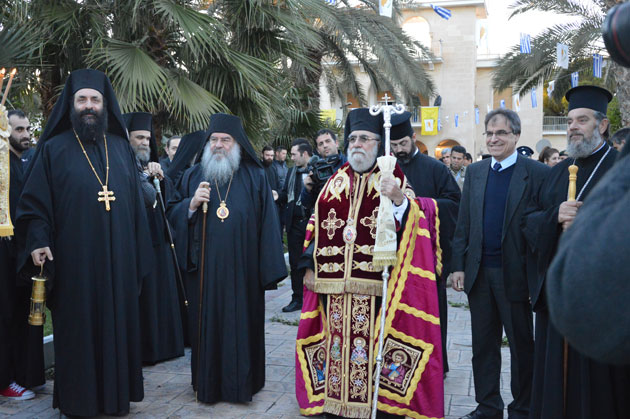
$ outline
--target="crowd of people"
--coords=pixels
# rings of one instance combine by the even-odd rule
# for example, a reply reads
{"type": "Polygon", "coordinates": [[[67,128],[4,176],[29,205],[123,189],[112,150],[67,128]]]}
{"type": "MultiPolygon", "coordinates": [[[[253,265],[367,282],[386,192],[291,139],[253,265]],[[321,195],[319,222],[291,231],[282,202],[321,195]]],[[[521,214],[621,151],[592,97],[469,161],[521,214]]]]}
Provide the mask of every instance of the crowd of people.
{"type": "Polygon", "coordinates": [[[572,304],[550,271],[569,272],[575,259],[562,237],[582,231],[572,227],[577,216],[594,207],[584,204],[614,164],[630,133],[626,127],[609,137],[606,109],[612,95],[603,88],[582,86],[570,89],[566,152],[546,146],[535,161],[529,147],[516,147],[524,128],[517,113],[503,108],[490,111],[484,121],[487,156],[476,162],[462,145],[441,150],[440,160],[421,153],[408,111],[391,117],[391,131],[384,132],[384,117],[359,107],[348,114],[342,139],[331,129],[318,130],[313,139],[295,138],[289,146],[265,147],[257,153],[237,115],[213,114],[207,130],[172,137],[160,148],[149,112],[122,113],[107,75],[95,70],[77,70],[70,75],[35,147],[31,147],[31,127],[25,113],[10,110],[10,214],[15,223],[15,236],[0,240],[0,395],[15,400],[29,400],[45,382],[41,327],[28,325],[32,276],[43,271],[54,330],[55,366],[53,406],[66,416],[122,415],[144,397],[142,367],[182,356],[190,345],[192,383],[198,402],[248,402],[265,384],[265,294],[290,274],[292,296],[282,312],[301,311],[296,343],[296,393],[301,415],[368,418],[376,406],[379,418],[412,417],[444,418],[444,379],[448,373],[446,286],[467,293],[471,318],[474,386],[477,406],[465,419],[503,418],[504,405],[500,390],[502,336],[505,332],[510,349],[512,402],[507,406],[509,418],[629,418],[630,368],[622,365],[625,355],[609,343],[591,347],[572,304]],[[571,193],[568,166],[579,167],[573,197],[571,193]],[[289,271],[284,260],[283,238],[286,234],[289,271]],[[386,137],[390,138],[391,156],[385,156],[386,137]],[[378,400],[372,399],[378,382],[378,400]]]}

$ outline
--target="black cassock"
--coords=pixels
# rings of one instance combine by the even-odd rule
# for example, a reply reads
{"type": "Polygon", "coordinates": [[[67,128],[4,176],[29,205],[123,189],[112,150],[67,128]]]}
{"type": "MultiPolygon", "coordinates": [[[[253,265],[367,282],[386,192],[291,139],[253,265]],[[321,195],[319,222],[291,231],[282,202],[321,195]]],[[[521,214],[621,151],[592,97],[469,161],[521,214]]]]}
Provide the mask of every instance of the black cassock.
{"type": "MultiPolygon", "coordinates": [[[[140,321],[142,333],[142,358],[144,363],[152,364],[184,355],[183,332],[175,270],[172,252],[165,223],[160,205],[156,200],[155,205],[146,206],[147,217],[151,234],[151,238],[155,260],[154,270],[151,275],[143,284],[140,296],[140,321]]],[[[161,182],[161,190],[166,204],[174,188],[169,178],[165,177],[161,182]]]]}
{"type": "Polygon", "coordinates": [[[418,151],[408,162],[400,160],[398,162],[414,191],[417,197],[426,197],[436,199],[440,224],[440,245],[442,252],[443,269],[441,278],[437,281],[443,354],[444,370],[448,372],[447,349],[447,325],[448,321],[447,308],[446,279],[450,273],[451,251],[451,244],[457,220],[461,191],[446,165],[437,160],[427,156],[418,151]]]}
{"type": "MultiPolygon", "coordinates": [[[[30,306],[31,283],[30,278],[18,282],[16,267],[17,238],[15,236],[10,239],[6,238],[0,239],[0,389],[4,389],[13,381],[26,388],[30,388],[45,384],[43,348],[43,326],[29,326],[28,321],[30,306]]],[[[15,223],[16,209],[23,186],[25,162],[10,151],[10,210],[11,218],[15,223]]]]}
{"type": "MultiPolygon", "coordinates": [[[[46,262],[45,269],[49,277],[48,304],[52,313],[55,355],[55,381],[53,405],[68,415],[93,416],[101,413],[110,414],[129,412],[129,402],[142,400],[143,392],[138,299],[142,280],[150,273],[152,257],[146,238],[149,234],[133,152],[127,140],[115,135],[107,134],[110,171],[108,186],[117,199],[111,203],[111,211],[107,212],[103,203],[97,200],[101,187],[72,132],[66,131],[41,143],[18,206],[18,227],[26,231],[26,246],[19,262],[23,271],[33,267],[30,252],[49,245],[55,260],[46,262]]],[[[82,141],[85,149],[101,179],[106,179],[106,161],[104,141],[82,141]]]]}
{"type": "MultiPolygon", "coordinates": [[[[566,201],[569,181],[568,167],[575,161],[571,157],[555,165],[541,186],[539,193],[534,195],[532,204],[525,214],[523,227],[527,241],[537,257],[537,275],[530,277],[529,288],[536,316],[535,339],[535,360],[530,411],[530,418],[541,419],[556,419],[627,418],[630,410],[630,379],[627,368],[602,364],[582,355],[569,346],[568,359],[567,393],[566,412],[563,417],[563,382],[564,378],[563,357],[564,339],[550,321],[545,292],[545,281],[547,270],[556,251],[562,228],[558,221],[558,210],[561,203],[566,201]]],[[[595,172],[579,200],[584,201],[588,194],[615,162],[617,152],[606,145],[601,150],[586,158],[577,160],[575,164],[579,167],[577,178],[577,196],[591,175],[595,172]]]]}
{"type": "Polygon", "coordinates": [[[188,215],[190,201],[202,179],[202,169],[199,163],[185,172],[177,186],[181,201],[169,204],[169,217],[177,233],[176,245],[181,262],[185,262],[186,284],[190,305],[189,331],[193,350],[192,363],[193,384],[199,401],[210,403],[219,401],[242,402],[252,401],[252,395],[263,387],[265,382],[264,289],[274,289],[277,282],[287,276],[274,200],[263,170],[245,158],[234,175],[229,192],[227,183],[219,187],[221,199],[225,199],[230,214],[223,223],[215,214],[220,202],[216,187],[212,184],[207,216],[205,260],[201,321],[199,329],[199,272],[201,241],[202,211],[201,206],[189,220],[188,215]],[[199,330],[201,334],[200,344],[197,346],[199,330]]]}

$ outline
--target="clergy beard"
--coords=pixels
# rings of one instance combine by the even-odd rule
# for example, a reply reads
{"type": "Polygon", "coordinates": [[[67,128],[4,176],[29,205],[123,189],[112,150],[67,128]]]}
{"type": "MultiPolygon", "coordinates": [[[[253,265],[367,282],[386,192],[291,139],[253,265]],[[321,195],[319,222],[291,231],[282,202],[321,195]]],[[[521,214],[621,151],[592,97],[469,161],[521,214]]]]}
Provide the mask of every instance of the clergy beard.
{"type": "Polygon", "coordinates": [[[9,139],[10,144],[13,148],[13,149],[19,153],[23,152],[29,149],[29,144],[30,140],[25,144],[11,135],[10,134],[9,139]]]}
{"type": "Polygon", "coordinates": [[[415,154],[416,148],[412,146],[410,153],[405,152],[403,151],[396,153],[395,152],[395,157],[399,160],[404,163],[408,163],[411,159],[414,154],[415,154]]]}
{"type": "Polygon", "coordinates": [[[95,140],[104,136],[105,130],[108,125],[108,119],[107,112],[105,107],[99,112],[90,109],[86,109],[78,113],[72,105],[70,112],[71,122],[73,127],[80,139],[87,140],[95,140]],[[88,122],[83,119],[87,115],[94,115],[96,119],[92,122],[88,122]]]}
{"type": "Polygon", "coordinates": [[[138,159],[143,166],[147,166],[150,160],[150,148],[142,145],[140,145],[136,147],[132,147],[138,159]]]}
{"type": "Polygon", "coordinates": [[[568,156],[572,158],[584,158],[590,156],[596,149],[601,143],[603,139],[597,128],[593,132],[592,136],[588,138],[584,136],[582,140],[572,140],[570,136],[572,134],[568,134],[568,142],[566,151],[568,156]]]}
{"type": "Polygon", "coordinates": [[[378,145],[375,145],[370,152],[366,152],[365,150],[358,148],[353,149],[349,151],[348,156],[348,161],[350,165],[355,172],[361,173],[365,172],[369,170],[373,167],[376,160],[377,155],[378,151],[378,145]]]}
{"type": "Polygon", "coordinates": [[[215,150],[214,152],[210,150],[210,141],[205,145],[201,163],[203,171],[203,176],[205,180],[212,184],[216,181],[220,185],[224,184],[229,181],[234,172],[238,169],[240,163],[241,155],[240,146],[235,143],[230,152],[226,152],[225,149],[215,150]]]}

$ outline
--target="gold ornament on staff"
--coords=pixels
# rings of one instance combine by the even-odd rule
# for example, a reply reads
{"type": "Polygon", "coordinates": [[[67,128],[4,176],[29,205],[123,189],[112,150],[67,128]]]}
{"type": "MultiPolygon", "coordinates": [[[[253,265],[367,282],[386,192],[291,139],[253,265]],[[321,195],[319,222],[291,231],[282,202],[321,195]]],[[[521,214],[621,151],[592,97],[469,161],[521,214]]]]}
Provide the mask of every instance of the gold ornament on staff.
{"type": "Polygon", "coordinates": [[[43,326],[45,322],[46,293],[45,286],[47,279],[43,274],[44,263],[42,263],[39,275],[33,276],[32,292],[31,300],[30,313],[28,319],[28,323],[33,326],[43,326]]]}
{"type": "Polygon", "coordinates": [[[576,186],[577,178],[578,166],[574,165],[571,165],[568,167],[569,175],[568,201],[575,201],[576,197],[576,186]]]}

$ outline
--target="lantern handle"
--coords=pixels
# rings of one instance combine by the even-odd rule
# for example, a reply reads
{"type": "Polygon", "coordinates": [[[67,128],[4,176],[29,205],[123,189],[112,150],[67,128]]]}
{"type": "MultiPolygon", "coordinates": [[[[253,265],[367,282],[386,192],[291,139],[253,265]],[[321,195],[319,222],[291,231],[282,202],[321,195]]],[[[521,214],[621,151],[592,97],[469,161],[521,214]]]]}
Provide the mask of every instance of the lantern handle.
{"type": "Polygon", "coordinates": [[[44,276],[43,275],[44,266],[45,260],[44,261],[40,266],[41,266],[40,273],[40,277],[44,276]]]}

